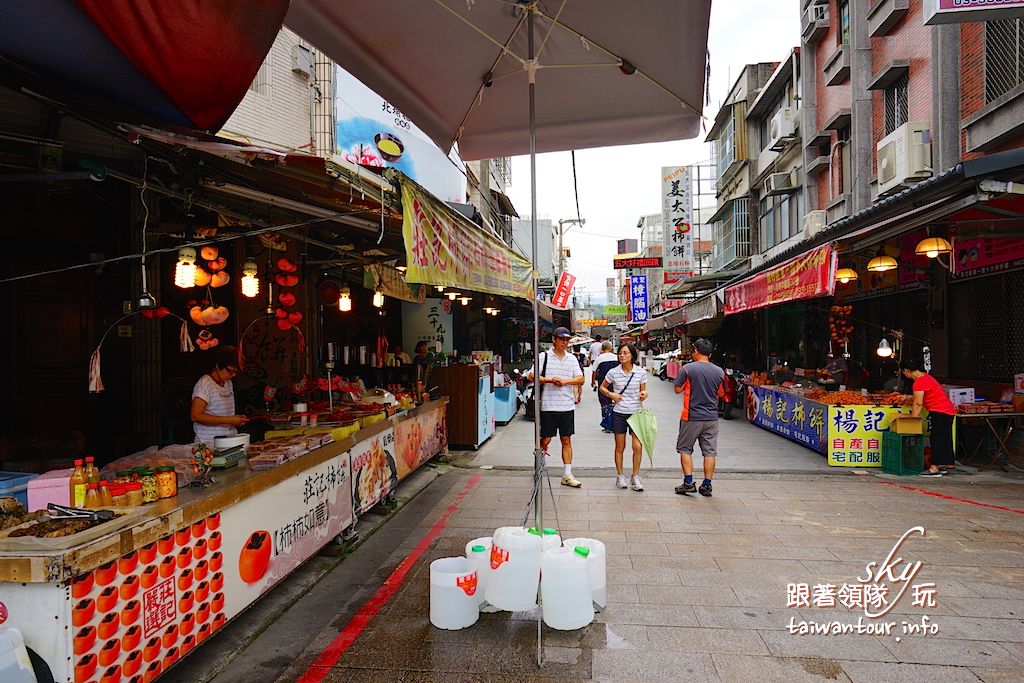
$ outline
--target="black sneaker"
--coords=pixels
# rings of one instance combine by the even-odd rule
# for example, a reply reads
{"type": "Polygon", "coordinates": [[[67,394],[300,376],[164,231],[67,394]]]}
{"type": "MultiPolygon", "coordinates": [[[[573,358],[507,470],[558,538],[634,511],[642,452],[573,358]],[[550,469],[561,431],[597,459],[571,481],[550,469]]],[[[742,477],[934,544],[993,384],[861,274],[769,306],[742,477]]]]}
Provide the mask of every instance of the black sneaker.
{"type": "Polygon", "coordinates": [[[697,489],[695,484],[691,482],[692,483],[684,483],[674,488],[675,493],[681,495],[685,495],[691,493],[696,493],[697,489]]]}
{"type": "Polygon", "coordinates": [[[699,493],[703,496],[708,497],[712,496],[712,484],[702,484],[699,488],[699,493]]]}

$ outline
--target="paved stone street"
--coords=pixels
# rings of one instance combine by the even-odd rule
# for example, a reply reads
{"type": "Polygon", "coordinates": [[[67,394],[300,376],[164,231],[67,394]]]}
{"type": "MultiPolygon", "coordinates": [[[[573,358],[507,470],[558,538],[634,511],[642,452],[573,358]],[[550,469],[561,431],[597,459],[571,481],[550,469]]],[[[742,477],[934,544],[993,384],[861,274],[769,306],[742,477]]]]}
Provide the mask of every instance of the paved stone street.
{"type": "MultiPolygon", "coordinates": [[[[239,619],[183,665],[176,680],[247,681],[521,681],[525,680],[856,681],[1024,681],[1024,481],[1019,474],[965,472],[938,481],[822,468],[823,457],[738,420],[721,424],[721,467],[712,498],[675,495],[675,400],[668,383],[653,382],[651,404],[666,418],[645,492],[614,489],[610,473],[611,439],[597,428],[594,394],[586,394],[576,454],[582,491],[554,485],[562,537],[585,536],[603,540],[608,550],[609,605],[589,627],[568,633],[543,628],[545,666],[536,666],[536,612],[483,614],[476,625],[460,631],[439,631],[428,620],[429,562],[461,553],[468,540],[521,521],[533,481],[526,470],[533,424],[519,418],[476,453],[452,454],[463,467],[446,470],[338,565],[293,593],[266,629],[239,619]],[[927,532],[904,540],[891,574],[898,578],[907,563],[922,562],[910,585],[934,584],[934,607],[914,606],[915,590],[909,585],[899,601],[900,582],[887,580],[892,611],[877,619],[866,619],[856,591],[868,563],[882,564],[901,536],[919,524],[927,532]],[[858,624],[893,624],[889,634],[800,635],[787,628],[858,624]],[[834,586],[836,607],[818,607],[812,602],[816,585],[834,586]],[[787,593],[788,584],[807,584],[807,602],[787,593]],[[903,632],[922,621],[938,631],[928,636],[903,632]]],[[[546,525],[554,525],[550,498],[545,499],[546,525]]]]}

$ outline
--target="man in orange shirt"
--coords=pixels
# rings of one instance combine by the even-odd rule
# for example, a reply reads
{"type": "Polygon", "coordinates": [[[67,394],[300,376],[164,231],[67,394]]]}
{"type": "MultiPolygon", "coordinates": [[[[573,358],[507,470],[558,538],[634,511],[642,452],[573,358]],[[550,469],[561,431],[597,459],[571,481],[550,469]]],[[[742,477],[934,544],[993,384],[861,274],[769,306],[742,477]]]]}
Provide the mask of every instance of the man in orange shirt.
{"type": "Polygon", "coordinates": [[[676,446],[684,476],[683,484],[674,488],[676,493],[682,495],[697,492],[706,497],[712,496],[712,479],[716,464],[718,424],[718,399],[724,396],[723,385],[725,374],[723,369],[709,361],[714,346],[706,339],[696,339],[692,346],[693,362],[681,366],[675,382],[675,393],[684,395],[676,446]],[[703,459],[704,479],[699,488],[694,484],[692,456],[694,444],[699,441],[703,459]]]}

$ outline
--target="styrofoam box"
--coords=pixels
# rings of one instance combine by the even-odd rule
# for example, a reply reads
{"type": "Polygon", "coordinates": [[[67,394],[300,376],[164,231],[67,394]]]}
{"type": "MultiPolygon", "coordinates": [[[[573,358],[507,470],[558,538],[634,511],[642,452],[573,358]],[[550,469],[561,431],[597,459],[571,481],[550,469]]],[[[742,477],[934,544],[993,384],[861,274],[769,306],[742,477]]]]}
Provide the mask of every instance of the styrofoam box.
{"type": "Polygon", "coordinates": [[[38,477],[37,474],[18,472],[12,472],[0,471],[0,497],[9,496],[13,497],[19,501],[22,505],[27,505],[27,487],[30,481],[38,477]]]}
{"type": "Polygon", "coordinates": [[[973,403],[975,400],[975,392],[974,388],[968,387],[953,386],[943,385],[943,387],[954,406],[967,403],[973,403]]]}
{"type": "Polygon", "coordinates": [[[50,502],[68,506],[70,496],[69,481],[74,469],[68,469],[52,470],[37,477],[28,483],[28,499],[27,508],[29,512],[46,509],[50,502]]]}
{"type": "Polygon", "coordinates": [[[1019,373],[1014,376],[1014,392],[1019,393],[1024,393],[1024,373],[1019,373]]]}

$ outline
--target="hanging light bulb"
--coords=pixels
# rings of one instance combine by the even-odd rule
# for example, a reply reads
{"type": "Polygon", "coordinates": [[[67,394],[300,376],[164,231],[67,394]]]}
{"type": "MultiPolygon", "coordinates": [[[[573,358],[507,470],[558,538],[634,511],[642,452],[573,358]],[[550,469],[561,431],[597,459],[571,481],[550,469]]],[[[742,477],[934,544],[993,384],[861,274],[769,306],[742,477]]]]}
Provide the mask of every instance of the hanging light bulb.
{"type": "Polygon", "coordinates": [[[457,298],[459,297],[459,293],[454,291],[450,291],[445,294],[448,296],[449,300],[453,301],[457,298]]]}
{"type": "Polygon", "coordinates": [[[500,313],[499,309],[492,309],[490,313],[492,316],[496,316],[500,313]]]}
{"type": "Polygon", "coordinates": [[[405,273],[407,269],[407,267],[405,266],[396,266],[396,270],[401,271],[399,272],[405,273]]]}
{"type": "Polygon", "coordinates": [[[174,285],[180,288],[190,288],[195,285],[196,259],[196,252],[194,248],[190,247],[182,247],[178,253],[178,262],[175,269],[174,285]]]}
{"type": "Polygon", "coordinates": [[[889,343],[887,339],[883,337],[879,344],[876,352],[879,357],[886,358],[891,357],[893,353],[893,350],[889,343]]]}
{"type": "Polygon", "coordinates": [[[342,312],[349,312],[352,308],[351,293],[350,289],[347,285],[343,285],[340,290],[339,295],[339,310],[342,312]]]}
{"type": "Polygon", "coordinates": [[[883,253],[870,260],[866,267],[868,271],[875,272],[884,272],[895,269],[899,266],[898,265],[895,259],[883,253]]]}
{"type": "Polygon", "coordinates": [[[381,308],[384,306],[384,294],[379,284],[373,295],[372,304],[374,307],[381,308]]]}
{"type": "Polygon", "coordinates": [[[837,270],[835,274],[835,278],[839,283],[845,284],[857,280],[859,276],[855,270],[845,267],[837,270]]]}
{"type": "Polygon", "coordinates": [[[438,285],[434,287],[436,287],[436,291],[439,292],[443,292],[444,290],[444,286],[440,285],[438,285]]]}
{"type": "Polygon", "coordinates": [[[493,309],[490,307],[484,307],[483,312],[484,310],[484,313],[489,315],[493,309]]]}
{"type": "Polygon", "coordinates": [[[260,287],[260,283],[257,276],[258,272],[257,265],[253,259],[249,258],[243,264],[242,270],[243,276],[241,279],[241,289],[243,296],[250,298],[254,298],[258,295],[260,287]]]}
{"type": "Polygon", "coordinates": [[[936,257],[940,254],[949,253],[953,250],[951,244],[945,239],[941,237],[927,237],[918,243],[915,249],[915,254],[920,255],[924,255],[931,259],[936,257]]]}
{"type": "Polygon", "coordinates": [[[468,306],[469,303],[471,299],[472,298],[468,296],[464,296],[459,299],[463,306],[468,306]]]}

